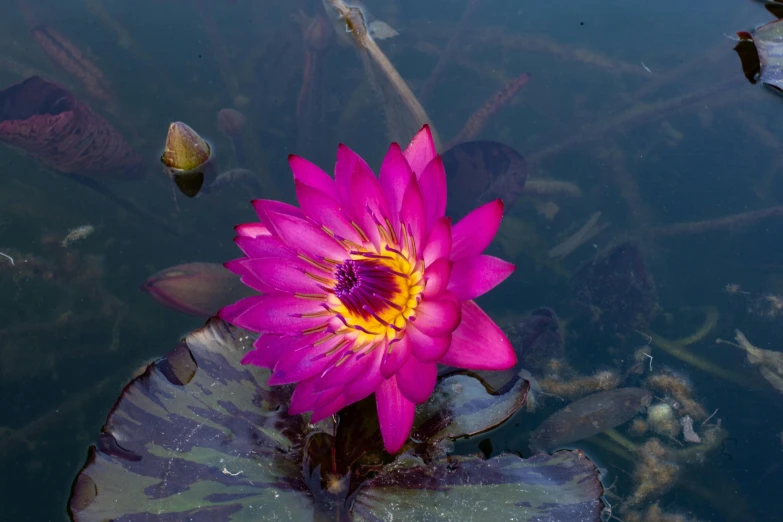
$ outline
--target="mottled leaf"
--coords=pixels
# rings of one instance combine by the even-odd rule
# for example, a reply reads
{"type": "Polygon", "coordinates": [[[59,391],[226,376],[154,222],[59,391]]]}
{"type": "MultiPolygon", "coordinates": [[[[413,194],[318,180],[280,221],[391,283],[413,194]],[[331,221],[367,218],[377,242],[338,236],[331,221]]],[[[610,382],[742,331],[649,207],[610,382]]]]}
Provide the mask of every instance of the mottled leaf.
{"type": "Polygon", "coordinates": [[[519,410],[525,401],[530,384],[516,375],[505,387],[490,393],[482,382],[466,371],[442,378],[428,402],[418,408],[414,424],[413,439],[435,443],[446,438],[458,438],[477,434],[491,429],[499,425],[519,410]]]}
{"type": "Polygon", "coordinates": [[[581,440],[623,424],[648,407],[652,398],[650,391],[640,388],[628,387],[595,393],[571,403],[550,416],[531,434],[530,441],[531,448],[538,450],[561,447],[562,445],[581,440]]]}
{"type": "Polygon", "coordinates": [[[600,498],[603,492],[596,467],[580,451],[562,451],[551,455],[540,454],[528,459],[506,454],[486,460],[473,456],[456,457],[429,464],[413,457],[401,458],[384,473],[370,481],[360,489],[353,506],[354,521],[461,521],[578,522],[598,522],[604,505],[600,498]]]}
{"type": "Polygon", "coordinates": [[[745,75],[754,84],[756,71],[762,83],[779,91],[783,91],[783,20],[776,20],[759,27],[751,32],[739,32],[740,41],[735,48],[742,62],[745,75]],[[747,42],[751,42],[755,45],[756,55],[747,46],[747,42]]]}
{"type": "Polygon", "coordinates": [[[301,471],[301,449],[308,428],[302,417],[285,415],[285,407],[291,398],[289,388],[267,388],[268,371],[238,363],[253,341],[246,333],[215,320],[191,335],[166,358],[149,366],[146,372],[129,384],[109,415],[98,444],[91,449],[87,465],[77,478],[69,507],[75,521],[259,520],[265,517],[296,521],[312,519],[313,508],[301,471]]]}

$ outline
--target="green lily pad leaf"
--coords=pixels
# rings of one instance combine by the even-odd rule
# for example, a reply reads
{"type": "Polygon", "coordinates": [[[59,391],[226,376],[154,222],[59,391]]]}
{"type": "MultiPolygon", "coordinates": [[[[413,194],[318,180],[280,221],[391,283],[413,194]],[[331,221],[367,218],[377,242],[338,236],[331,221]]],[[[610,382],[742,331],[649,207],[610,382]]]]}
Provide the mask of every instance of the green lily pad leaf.
{"type": "Polygon", "coordinates": [[[75,521],[196,520],[258,520],[275,515],[277,520],[312,520],[314,510],[301,470],[300,454],[308,428],[303,416],[286,416],[285,407],[290,401],[290,388],[266,387],[269,371],[239,364],[254,339],[244,332],[214,319],[190,336],[167,357],[149,366],[145,372],[127,386],[108,417],[98,444],[90,450],[87,464],[76,480],[69,507],[75,521]]]}
{"type": "Polygon", "coordinates": [[[473,435],[487,431],[501,424],[519,410],[525,402],[530,383],[516,375],[503,387],[491,393],[483,383],[470,372],[460,372],[444,378],[440,381],[435,391],[428,401],[417,409],[412,438],[433,444],[446,438],[454,439],[473,435]]]}
{"type": "Polygon", "coordinates": [[[740,41],[735,48],[742,62],[744,74],[754,84],[757,76],[763,84],[783,93],[783,20],[776,20],[759,27],[751,32],[737,32],[740,41]],[[753,45],[756,49],[751,49],[749,44],[753,45]]]}
{"type": "Polygon", "coordinates": [[[604,505],[600,498],[603,493],[597,467],[579,451],[561,451],[552,455],[538,454],[526,460],[507,453],[487,460],[474,456],[455,457],[429,464],[412,457],[402,457],[384,473],[371,480],[360,489],[353,506],[354,521],[415,520],[419,522],[454,520],[513,520],[521,522],[599,522],[604,505]]]}

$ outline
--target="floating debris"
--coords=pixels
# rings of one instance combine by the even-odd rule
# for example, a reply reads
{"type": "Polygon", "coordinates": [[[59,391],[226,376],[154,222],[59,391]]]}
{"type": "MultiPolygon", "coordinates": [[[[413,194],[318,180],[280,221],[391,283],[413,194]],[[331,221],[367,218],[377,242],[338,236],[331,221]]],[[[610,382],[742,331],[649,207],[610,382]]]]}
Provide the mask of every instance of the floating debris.
{"type": "Polygon", "coordinates": [[[693,420],[690,416],[686,415],[680,419],[680,423],[682,427],[683,433],[683,437],[686,442],[697,443],[701,443],[701,439],[698,434],[694,431],[693,426],[693,420]]]}
{"type": "Polygon", "coordinates": [[[13,258],[7,254],[0,252],[0,256],[2,256],[10,260],[12,266],[15,266],[15,263],[13,258]]]}
{"type": "Polygon", "coordinates": [[[665,435],[674,438],[680,431],[680,425],[675,419],[674,410],[670,404],[664,402],[650,406],[647,411],[647,426],[657,433],[665,435]]]}
{"type": "Polygon", "coordinates": [[[85,239],[91,235],[95,231],[95,227],[91,225],[84,225],[69,230],[67,235],[60,243],[62,247],[68,247],[72,243],[85,239]]]}
{"type": "Polygon", "coordinates": [[[646,387],[663,394],[667,397],[667,401],[681,414],[689,415],[693,418],[699,420],[707,418],[707,412],[702,405],[695,401],[692,397],[693,393],[693,389],[690,383],[682,376],[669,372],[660,372],[647,378],[645,382],[646,387]]]}
{"type": "Polygon", "coordinates": [[[633,477],[636,484],[636,488],[628,501],[628,505],[638,505],[651,496],[661,494],[674,484],[681,468],[674,461],[674,457],[671,451],[656,438],[652,438],[640,447],[638,452],[641,457],[634,470],[633,477]]]}
{"type": "Polygon", "coordinates": [[[742,332],[738,328],[735,332],[735,339],[737,343],[717,339],[716,342],[735,346],[746,351],[747,359],[750,364],[758,366],[761,375],[777,390],[783,394],[783,352],[760,349],[751,344],[742,332]]]}
{"type": "Polygon", "coordinates": [[[560,374],[561,372],[558,366],[563,362],[557,359],[552,359],[548,367],[548,376],[540,380],[540,386],[546,393],[574,400],[587,394],[615,389],[620,385],[620,376],[614,370],[602,370],[588,376],[570,375],[568,379],[564,380],[560,374]]]}

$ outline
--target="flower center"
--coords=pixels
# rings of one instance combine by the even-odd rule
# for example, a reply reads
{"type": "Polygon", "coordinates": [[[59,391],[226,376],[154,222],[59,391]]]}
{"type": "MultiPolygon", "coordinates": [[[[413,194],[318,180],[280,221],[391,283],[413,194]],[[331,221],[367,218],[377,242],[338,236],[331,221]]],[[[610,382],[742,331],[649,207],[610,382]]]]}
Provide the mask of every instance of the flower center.
{"type": "MultiPolygon", "coordinates": [[[[317,299],[323,298],[325,311],[317,315],[338,319],[342,326],[334,333],[345,334],[353,332],[349,337],[359,346],[371,346],[385,338],[389,341],[402,337],[406,323],[414,316],[424,290],[423,261],[418,260],[414,243],[403,224],[399,236],[393,234],[388,222],[386,226],[378,226],[381,239],[380,248],[376,248],[368,239],[361,245],[341,240],[346,248],[347,260],[316,260],[303,258],[321,271],[308,272],[309,276],[318,281],[326,294],[299,295],[304,298],[317,299]]],[[[324,331],[329,323],[328,318],[323,327],[311,329],[311,331],[324,331]]],[[[334,322],[330,328],[335,328],[334,322]]]]}
{"type": "Polygon", "coordinates": [[[390,307],[400,312],[402,308],[400,303],[396,302],[403,293],[407,293],[407,281],[408,275],[397,272],[386,266],[376,259],[349,259],[335,267],[335,278],[337,282],[334,288],[334,294],[352,315],[359,316],[365,319],[385,313],[386,309],[390,307]]]}

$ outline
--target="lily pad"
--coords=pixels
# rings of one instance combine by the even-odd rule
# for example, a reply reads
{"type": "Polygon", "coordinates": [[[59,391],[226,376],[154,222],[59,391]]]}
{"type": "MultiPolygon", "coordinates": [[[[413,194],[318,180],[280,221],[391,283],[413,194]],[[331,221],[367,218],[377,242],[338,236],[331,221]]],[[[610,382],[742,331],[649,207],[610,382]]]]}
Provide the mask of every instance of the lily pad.
{"type": "Polygon", "coordinates": [[[397,520],[436,521],[484,520],[491,521],[511,520],[544,522],[599,521],[604,506],[602,502],[594,500],[602,495],[603,490],[595,466],[579,451],[563,451],[551,455],[539,454],[527,459],[505,454],[486,460],[473,456],[457,457],[427,465],[418,459],[410,458],[397,464],[392,470],[371,480],[359,494],[354,504],[354,520],[361,521],[397,520]]]}
{"type": "MultiPolygon", "coordinates": [[[[759,80],[765,85],[783,93],[783,20],[777,20],[765,24],[750,32],[737,32],[740,40],[734,48],[741,60],[744,73],[752,84],[759,80]]],[[[783,7],[780,3],[772,2],[768,4],[779,10],[783,7]]]]}
{"type": "Polygon", "coordinates": [[[603,506],[597,468],[579,452],[566,452],[524,460],[508,454],[485,460],[475,456],[448,457],[434,444],[441,439],[467,435],[492,428],[509,417],[523,405],[527,382],[518,378],[493,394],[486,391],[480,381],[466,373],[442,378],[430,402],[420,407],[413,433],[426,438],[421,442],[414,437],[404,453],[396,457],[383,452],[372,400],[365,400],[340,412],[338,418],[311,425],[306,417],[286,413],[292,390],[287,387],[267,387],[268,370],[239,364],[242,357],[251,347],[255,337],[214,318],[202,329],[191,334],[166,357],[154,363],[127,386],[111,412],[97,444],[90,449],[87,464],[75,480],[69,508],[73,521],[138,521],[387,520],[434,519],[439,513],[454,521],[467,511],[465,506],[485,506],[490,520],[598,520],[603,506]]]}
{"type": "Polygon", "coordinates": [[[468,373],[460,373],[446,377],[440,381],[431,399],[417,410],[413,439],[424,439],[433,444],[447,438],[454,439],[473,435],[487,431],[501,424],[519,410],[524,403],[529,389],[529,382],[516,376],[505,387],[490,394],[482,383],[468,373]]]}

